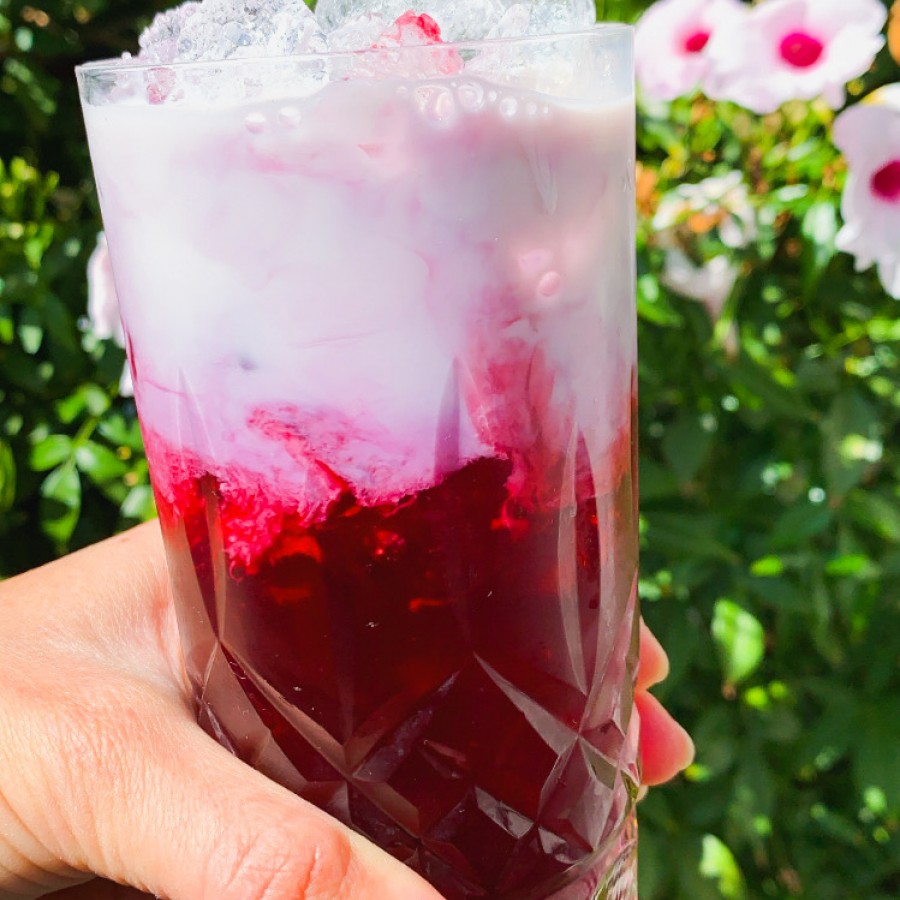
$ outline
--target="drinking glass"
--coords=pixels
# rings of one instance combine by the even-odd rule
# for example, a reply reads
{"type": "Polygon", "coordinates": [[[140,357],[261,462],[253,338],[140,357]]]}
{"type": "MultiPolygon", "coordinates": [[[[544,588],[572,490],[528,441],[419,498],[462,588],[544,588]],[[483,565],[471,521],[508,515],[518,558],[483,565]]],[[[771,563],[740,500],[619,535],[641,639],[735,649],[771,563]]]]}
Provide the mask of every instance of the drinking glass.
{"type": "Polygon", "coordinates": [[[634,898],[636,746],[632,701],[636,656],[637,515],[635,466],[634,121],[630,28],[605,25],[568,35],[158,66],[125,60],[90,64],[77,70],[84,114],[188,671],[201,725],[237,756],[341,820],[423,874],[446,898],[634,898]]]}

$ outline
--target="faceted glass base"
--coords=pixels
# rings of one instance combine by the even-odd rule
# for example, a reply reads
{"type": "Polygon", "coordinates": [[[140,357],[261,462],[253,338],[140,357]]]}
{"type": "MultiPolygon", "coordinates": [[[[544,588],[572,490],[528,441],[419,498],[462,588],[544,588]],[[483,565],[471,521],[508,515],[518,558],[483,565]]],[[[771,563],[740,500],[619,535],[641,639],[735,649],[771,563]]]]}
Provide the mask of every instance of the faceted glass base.
{"type": "Polygon", "coordinates": [[[596,863],[580,881],[554,894],[550,900],[638,900],[637,865],[638,832],[636,810],[632,808],[620,831],[610,843],[608,849],[600,854],[596,863]]]}

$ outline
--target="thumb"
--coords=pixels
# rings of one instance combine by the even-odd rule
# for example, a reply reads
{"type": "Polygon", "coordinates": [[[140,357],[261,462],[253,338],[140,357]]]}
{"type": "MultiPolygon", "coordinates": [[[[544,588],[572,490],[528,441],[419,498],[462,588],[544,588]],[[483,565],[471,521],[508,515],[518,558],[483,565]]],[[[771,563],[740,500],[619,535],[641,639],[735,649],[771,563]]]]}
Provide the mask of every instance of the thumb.
{"type": "Polygon", "coordinates": [[[439,900],[439,895],[408,868],[316,808],[246,766],[204,734],[193,722],[184,722],[149,754],[146,746],[135,752],[135,768],[121,767],[126,774],[125,782],[98,800],[107,811],[98,822],[99,860],[86,860],[91,869],[109,878],[153,892],[171,900],[370,900],[399,897],[410,900],[439,900]]]}

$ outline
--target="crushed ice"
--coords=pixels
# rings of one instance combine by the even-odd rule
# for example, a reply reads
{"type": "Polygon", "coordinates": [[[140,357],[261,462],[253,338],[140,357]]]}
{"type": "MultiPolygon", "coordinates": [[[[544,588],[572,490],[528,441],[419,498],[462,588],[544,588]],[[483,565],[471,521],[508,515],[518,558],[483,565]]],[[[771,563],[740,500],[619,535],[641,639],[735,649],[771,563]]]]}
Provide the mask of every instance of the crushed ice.
{"type": "MultiPolygon", "coordinates": [[[[419,0],[320,0],[314,14],[302,0],[206,0],[185,3],[157,16],[141,36],[139,62],[163,65],[171,63],[227,59],[255,56],[281,57],[308,53],[359,50],[379,45],[379,40],[394,29],[405,15],[426,15],[438,25],[440,40],[451,42],[573,32],[589,27],[595,20],[594,0],[538,0],[531,2],[511,0],[419,0]]],[[[398,44],[411,45],[431,42],[428,29],[402,28],[398,44]]]]}
{"type": "Polygon", "coordinates": [[[314,15],[302,0],[202,0],[202,2],[187,2],[167,12],[158,14],[139,39],[141,50],[138,60],[145,62],[164,64],[176,62],[218,60],[236,57],[259,56],[284,56],[328,50],[325,37],[314,15]]]}

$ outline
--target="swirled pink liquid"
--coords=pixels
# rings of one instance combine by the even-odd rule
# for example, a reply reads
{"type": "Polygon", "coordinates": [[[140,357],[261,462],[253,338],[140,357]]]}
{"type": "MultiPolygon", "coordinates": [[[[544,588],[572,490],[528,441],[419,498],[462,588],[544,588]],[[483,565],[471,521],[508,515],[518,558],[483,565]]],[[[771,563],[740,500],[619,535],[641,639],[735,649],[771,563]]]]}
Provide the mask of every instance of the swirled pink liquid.
{"type": "Polygon", "coordinates": [[[186,108],[176,103],[87,105],[85,115],[134,371],[137,397],[176,593],[188,669],[203,725],[237,755],[346,822],[422,872],[446,897],[587,898],[613,852],[633,794],[635,749],[630,723],[636,545],[632,407],[635,360],[632,270],[632,115],[627,102],[576,102],[443,71],[417,80],[366,78],[333,81],[316,93],[186,108]]]}

